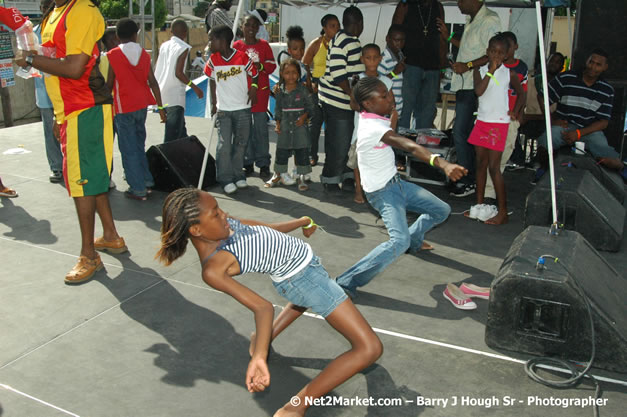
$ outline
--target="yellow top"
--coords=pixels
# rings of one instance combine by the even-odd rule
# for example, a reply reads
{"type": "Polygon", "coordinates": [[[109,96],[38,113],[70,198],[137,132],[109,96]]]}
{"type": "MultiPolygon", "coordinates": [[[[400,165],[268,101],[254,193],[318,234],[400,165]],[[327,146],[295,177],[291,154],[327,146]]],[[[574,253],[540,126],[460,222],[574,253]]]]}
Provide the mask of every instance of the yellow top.
{"type": "Polygon", "coordinates": [[[321,78],[325,74],[326,68],[327,50],[327,46],[324,42],[324,38],[320,41],[320,46],[318,51],[313,58],[313,67],[312,76],[315,78],[321,78]]]}

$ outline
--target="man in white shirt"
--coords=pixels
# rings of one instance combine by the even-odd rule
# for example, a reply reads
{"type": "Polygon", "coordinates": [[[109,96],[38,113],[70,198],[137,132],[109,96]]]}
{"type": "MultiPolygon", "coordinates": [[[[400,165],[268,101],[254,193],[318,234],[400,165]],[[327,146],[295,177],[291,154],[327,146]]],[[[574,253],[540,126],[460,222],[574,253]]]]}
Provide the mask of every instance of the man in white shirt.
{"type": "Polygon", "coordinates": [[[184,114],[185,108],[185,94],[186,86],[191,87],[199,99],[204,97],[203,91],[190,80],[185,73],[187,58],[191,46],[183,40],[187,37],[188,27],[184,20],[177,19],[172,24],[171,30],[173,37],[161,45],[155,71],[155,76],[159,84],[163,104],[166,108],[167,120],[165,124],[165,131],[164,142],[175,140],[187,136],[184,114]]]}

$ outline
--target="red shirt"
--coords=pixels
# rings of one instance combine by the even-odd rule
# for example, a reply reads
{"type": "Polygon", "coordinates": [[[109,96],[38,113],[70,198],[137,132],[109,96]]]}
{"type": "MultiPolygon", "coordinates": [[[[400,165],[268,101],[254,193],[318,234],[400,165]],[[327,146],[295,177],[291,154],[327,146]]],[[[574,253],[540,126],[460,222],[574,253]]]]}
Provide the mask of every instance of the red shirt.
{"type": "Polygon", "coordinates": [[[251,112],[264,112],[267,110],[270,93],[269,84],[269,75],[273,73],[276,68],[276,63],[270,46],[268,42],[264,40],[258,40],[255,44],[251,45],[246,44],[243,40],[239,40],[233,43],[233,48],[241,51],[247,54],[250,59],[253,63],[261,63],[263,66],[263,70],[259,72],[258,83],[257,101],[256,105],[251,108],[251,112]]]}
{"type": "Polygon", "coordinates": [[[120,47],[116,47],[107,53],[110,65],[115,73],[114,94],[114,99],[116,114],[128,113],[140,110],[156,103],[148,84],[148,75],[151,69],[150,57],[146,51],[142,50],[138,63],[134,66],[129,62],[126,56],[120,47]]]}
{"type": "MultiPolygon", "coordinates": [[[[517,59],[514,64],[510,65],[504,63],[504,66],[515,71],[523,88],[526,93],[527,89],[528,73],[528,68],[526,64],[521,60],[517,59]]],[[[510,111],[513,110],[517,99],[516,93],[510,85],[508,89],[509,109],[510,111]]]]}

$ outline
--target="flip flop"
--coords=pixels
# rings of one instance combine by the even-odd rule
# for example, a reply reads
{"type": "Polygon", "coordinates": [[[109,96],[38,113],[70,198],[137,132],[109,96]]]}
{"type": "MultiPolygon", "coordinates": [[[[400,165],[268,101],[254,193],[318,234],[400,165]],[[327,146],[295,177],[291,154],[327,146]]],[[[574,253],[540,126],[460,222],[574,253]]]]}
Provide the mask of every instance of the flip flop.
{"type": "Polygon", "coordinates": [[[430,251],[434,250],[434,247],[428,243],[424,241],[423,242],[421,246],[420,251],[430,251]]]}
{"type": "Polygon", "coordinates": [[[0,197],[13,198],[19,197],[16,191],[8,187],[4,187],[1,191],[0,189],[0,197]]]}

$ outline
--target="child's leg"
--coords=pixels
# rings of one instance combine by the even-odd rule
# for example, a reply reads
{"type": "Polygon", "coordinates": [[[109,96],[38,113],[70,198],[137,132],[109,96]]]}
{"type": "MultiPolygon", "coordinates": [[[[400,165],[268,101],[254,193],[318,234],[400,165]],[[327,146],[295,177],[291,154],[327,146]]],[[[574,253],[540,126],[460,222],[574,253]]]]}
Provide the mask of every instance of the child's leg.
{"type": "MultiPolygon", "coordinates": [[[[307,310],[307,308],[298,306],[290,302],[283,309],[273,322],[271,338],[271,342],[284,330],[307,310]]],[[[250,340],[249,353],[251,357],[253,356],[256,339],[256,333],[252,332],[250,340]]]]}
{"type": "Polygon", "coordinates": [[[274,417],[303,416],[306,410],[305,397],[317,398],[326,394],[357,373],[372,364],[381,356],[383,349],[381,342],[365,319],[350,300],[346,299],[330,314],[326,318],[327,322],[348,340],[351,345],[351,349],[336,358],[316,377],[308,384],[300,390],[297,395],[300,400],[300,405],[295,406],[291,403],[297,402],[292,400],[275,413],[274,417]]]}
{"type": "Polygon", "coordinates": [[[247,148],[252,122],[252,118],[250,109],[244,109],[232,112],[233,122],[233,129],[231,163],[233,177],[235,181],[245,180],[245,175],[243,171],[244,161],[244,156],[247,148]]]}
{"type": "Polygon", "coordinates": [[[358,167],[357,167],[352,171],[354,171],[355,181],[355,190],[354,201],[359,204],[361,204],[365,203],[364,197],[363,196],[363,192],[360,180],[360,172],[358,167]]]}
{"type": "Polygon", "coordinates": [[[502,224],[507,223],[508,219],[506,195],[505,186],[502,174],[500,169],[500,165],[502,154],[502,152],[492,150],[488,150],[489,166],[489,170],[495,189],[498,205],[498,214],[494,217],[486,221],[487,224],[502,224]]]}
{"type": "Polygon", "coordinates": [[[483,204],[485,191],[487,172],[488,168],[489,160],[488,154],[489,150],[483,147],[479,146],[475,146],[476,160],[476,204],[483,204]]]}

